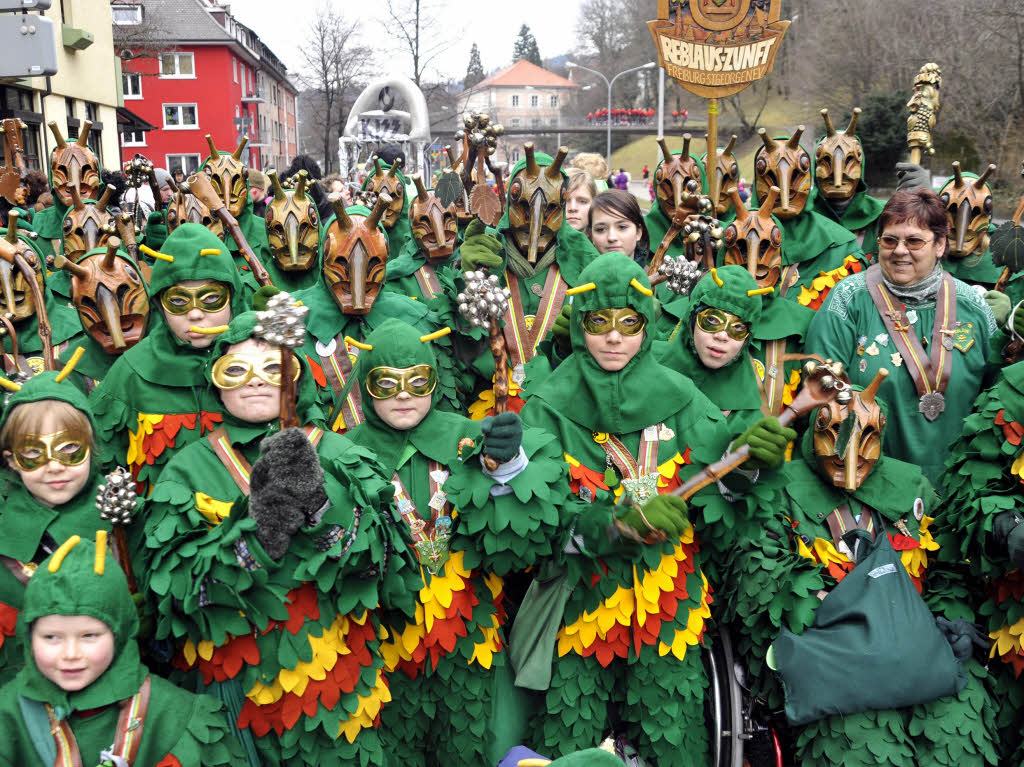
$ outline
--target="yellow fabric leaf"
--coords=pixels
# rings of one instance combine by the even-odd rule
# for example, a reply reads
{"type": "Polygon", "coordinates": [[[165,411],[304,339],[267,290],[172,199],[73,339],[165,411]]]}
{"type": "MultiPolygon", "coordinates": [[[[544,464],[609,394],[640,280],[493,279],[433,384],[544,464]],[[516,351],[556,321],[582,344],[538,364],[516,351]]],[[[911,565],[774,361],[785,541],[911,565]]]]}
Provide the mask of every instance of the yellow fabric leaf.
{"type": "Polygon", "coordinates": [[[219,525],[224,519],[229,517],[233,502],[219,501],[204,493],[198,492],[195,495],[195,509],[213,526],[219,525]]]}

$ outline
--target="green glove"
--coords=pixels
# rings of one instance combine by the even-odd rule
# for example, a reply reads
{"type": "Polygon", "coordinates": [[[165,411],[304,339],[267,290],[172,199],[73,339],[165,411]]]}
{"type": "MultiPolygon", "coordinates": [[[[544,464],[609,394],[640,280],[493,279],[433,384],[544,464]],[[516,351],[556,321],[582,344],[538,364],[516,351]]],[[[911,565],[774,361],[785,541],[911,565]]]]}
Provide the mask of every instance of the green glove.
{"type": "Polygon", "coordinates": [[[651,531],[651,527],[665,532],[669,539],[676,539],[682,536],[688,525],[687,513],[688,507],[687,502],[678,496],[664,495],[658,495],[646,502],[642,507],[642,511],[631,507],[621,518],[622,522],[637,531],[641,537],[646,537],[651,531]],[[649,525],[644,522],[645,517],[649,525]]]}
{"type": "Polygon", "coordinates": [[[1004,293],[993,290],[989,290],[983,295],[984,300],[991,310],[998,326],[1004,326],[1009,316],[1012,306],[1009,297],[1004,293]]]}
{"type": "Polygon", "coordinates": [[[463,271],[497,268],[501,266],[503,260],[501,256],[503,249],[502,242],[492,235],[486,233],[486,226],[478,219],[474,219],[465,230],[464,240],[459,250],[463,271]]]}
{"type": "Polygon", "coordinates": [[[571,351],[570,325],[571,305],[567,303],[563,305],[560,313],[554,322],[551,333],[552,332],[558,351],[563,357],[568,355],[571,351]]]}
{"type": "Polygon", "coordinates": [[[786,448],[789,442],[797,439],[797,433],[792,429],[781,426],[777,418],[773,417],[767,417],[759,421],[746,430],[732,445],[732,451],[745,444],[750,446],[750,456],[746,464],[751,468],[777,468],[784,460],[786,448]]]}
{"type": "Polygon", "coordinates": [[[522,423],[518,415],[513,412],[505,412],[493,417],[484,418],[481,422],[481,430],[483,437],[482,451],[484,455],[492,457],[500,463],[504,463],[511,460],[517,456],[522,443],[523,431],[522,423]]]}
{"type": "Polygon", "coordinates": [[[1012,327],[1014,332],[1019,336],[1024,337],[1024,310],[1019,303],[1012,311],[1012,327]]]}

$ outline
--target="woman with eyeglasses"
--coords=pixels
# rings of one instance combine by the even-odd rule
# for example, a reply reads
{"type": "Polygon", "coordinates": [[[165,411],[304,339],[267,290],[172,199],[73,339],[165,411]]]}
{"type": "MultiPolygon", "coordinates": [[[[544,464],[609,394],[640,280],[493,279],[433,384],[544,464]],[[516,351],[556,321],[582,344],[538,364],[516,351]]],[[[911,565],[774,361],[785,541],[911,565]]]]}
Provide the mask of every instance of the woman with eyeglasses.
{"type": "Polygon", "coordinates": [[[812,321],[805,340],[805,351],[842,361],[853,384],[867,385],[882,366],[891,372],[878,392],[891,404],[884,448],[887,455],[921,466],[928,479],[937,486],[952,442],[958,437],[976,396],[989,379],[989,350],[998,351],[1002,340],[993,316],[980,291],[952,277],[941,267],[947,244],[948,223],[943,204],[935,192],[922,188],[896,191],[879,217],[879,263],[838,283],[812,321]]]}

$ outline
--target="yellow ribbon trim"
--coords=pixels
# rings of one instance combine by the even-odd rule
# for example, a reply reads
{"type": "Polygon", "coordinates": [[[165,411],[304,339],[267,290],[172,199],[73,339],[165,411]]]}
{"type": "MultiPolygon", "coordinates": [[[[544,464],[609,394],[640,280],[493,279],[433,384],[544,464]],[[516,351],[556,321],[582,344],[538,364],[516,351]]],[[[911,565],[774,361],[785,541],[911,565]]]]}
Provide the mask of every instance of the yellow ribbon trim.
{"type": "Polygon", "coordinates": [[[219,501],[204,493],[198,492],[195,495],[195,508],[203,517],[208,522],[213,526],[219,525],[222,521],[230,516],[230,512],[233,505],[232,502],[219,501]]]}

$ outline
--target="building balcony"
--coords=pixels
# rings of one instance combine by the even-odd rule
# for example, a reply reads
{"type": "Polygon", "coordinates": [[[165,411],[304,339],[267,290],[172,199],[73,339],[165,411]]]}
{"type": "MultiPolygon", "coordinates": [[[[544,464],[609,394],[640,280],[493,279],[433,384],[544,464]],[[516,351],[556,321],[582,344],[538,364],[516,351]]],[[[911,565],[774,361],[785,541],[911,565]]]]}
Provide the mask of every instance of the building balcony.
{"type": "Polygon", "coordinates": [[[247,104],[253,103],[257,104],[266,102],[262,92],[257,90],[252,93],[242,95],[241,102],[247,104]]]}

